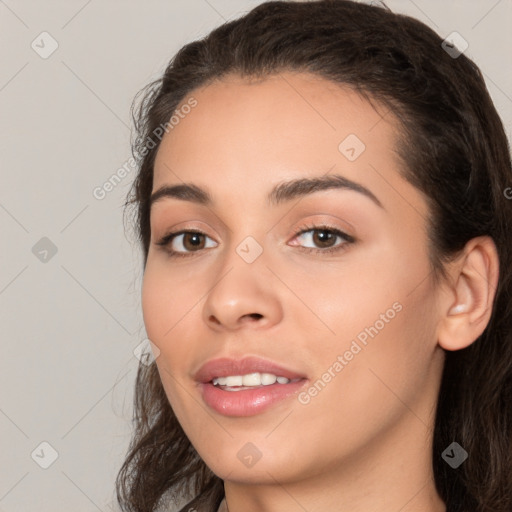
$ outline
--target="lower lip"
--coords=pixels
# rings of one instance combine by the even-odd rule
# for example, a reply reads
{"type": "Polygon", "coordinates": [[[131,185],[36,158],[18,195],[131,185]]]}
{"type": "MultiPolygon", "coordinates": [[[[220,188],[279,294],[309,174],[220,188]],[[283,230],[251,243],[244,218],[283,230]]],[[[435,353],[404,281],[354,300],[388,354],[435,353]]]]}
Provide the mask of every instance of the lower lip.
{"type": "Polygon", "coordinates": [[[203,399],[205,403],[218,413],[227,416],[251,416],[262,412],[274,405],[296,394],[298,390],[304,386],[306,379],[302,379],[298,381],[282,384],[277,383],[252,389],[248,389],[239,391],[225,391],[209,382],[200,384],[203,399]]]}

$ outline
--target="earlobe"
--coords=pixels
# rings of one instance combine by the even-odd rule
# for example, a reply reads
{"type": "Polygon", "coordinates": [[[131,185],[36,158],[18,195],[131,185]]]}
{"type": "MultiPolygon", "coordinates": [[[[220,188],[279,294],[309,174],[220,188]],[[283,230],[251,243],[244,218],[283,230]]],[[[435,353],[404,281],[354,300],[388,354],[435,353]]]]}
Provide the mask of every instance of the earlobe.
{"type": "Polygon", "coordinates": [[[472,344],[484,331],[490,319],[498,280],[499,266],[499,260],[495,244],[490,237],[477,237],[468,242],[457,262],[453,263],[450,275],[452,284],[443,295],[440,305],[441,309],[441,316],[438,327],[438,343],[443,349],[452,351],[462,349],[472,344]]]}

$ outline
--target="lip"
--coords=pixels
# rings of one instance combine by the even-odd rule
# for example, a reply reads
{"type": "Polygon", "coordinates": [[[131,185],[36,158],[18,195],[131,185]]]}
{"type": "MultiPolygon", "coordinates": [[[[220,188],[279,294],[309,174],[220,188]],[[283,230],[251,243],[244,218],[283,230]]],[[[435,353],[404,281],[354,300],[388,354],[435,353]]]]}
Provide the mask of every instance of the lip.
{"type": "Polygon", "coordinates": [[[210,360],[202,366],[194,376],[198,383],[202,398],[205,404],[220,414],[227,416],[250,416],[260,413],[294,395],[308,382],[307,377],[300,372],[285,367],[276,363],[256,357],[248,357],[239,360],[228,358],[221,358],[210,360]],[[224,377],[232,375],[243,375],[255,372],[264,373],[270,373],[278,376],[282,376],[295,381],[284,384],[279,383],[237,391],[226,391],[212,384],[212,379],[216,377],[224,377]]]}
{"type": "Polygon", "coordinates": [[[218,358],[209,361],[202,366],[194,376],[195,380],[202,383],[210,382],[214,377],[224,377],[238,375],[243,375],[256,372],[263,373],[270,373],[278,376],[282,376],[291,380],[305,378],[306,376],[297,371],[291,370],[274,362],[255,357],[248,357],[238,360],[230,358],[218,358]]]}

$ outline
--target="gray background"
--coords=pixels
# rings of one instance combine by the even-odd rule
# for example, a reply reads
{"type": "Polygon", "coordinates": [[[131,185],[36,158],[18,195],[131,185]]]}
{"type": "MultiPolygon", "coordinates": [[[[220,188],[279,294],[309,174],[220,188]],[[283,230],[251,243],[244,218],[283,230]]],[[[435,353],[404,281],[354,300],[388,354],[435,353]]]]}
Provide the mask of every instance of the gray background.
{"type": "MultiPolygon", "coordinates": [[[[261,2],[234,0],[103,1],[95,0],[28,1],[0,0],[0,145],[0,227],[1,231],[0,294],[1,343],[0,376],[0,512],[114,511],[114,480],[129,441],[133,386],[138,361],[132,352],[146,338],[140,309],[141,257],[131,235],[123,229],[122,205],[134,175],[134,170],[100,201],[94,197],[93,190],[103,185],[130,158],[130,103],[138,90],[161,73],[169,59],[181,46],[261,2]],[[39,54],[52,48],[50,38],[39,35],[46,30],[58,42],[58,49],[46,59],[39,54]],[[46,470],[40,466],[52,462],[52,448],[59,456],[46,470]]],[[[387,0],[390,9],[412,15],[435,29],[443,37],[456,30],[470,43],[465,53],[480,66],[510,139],[512,122],[511,0],[387,0]]]]}

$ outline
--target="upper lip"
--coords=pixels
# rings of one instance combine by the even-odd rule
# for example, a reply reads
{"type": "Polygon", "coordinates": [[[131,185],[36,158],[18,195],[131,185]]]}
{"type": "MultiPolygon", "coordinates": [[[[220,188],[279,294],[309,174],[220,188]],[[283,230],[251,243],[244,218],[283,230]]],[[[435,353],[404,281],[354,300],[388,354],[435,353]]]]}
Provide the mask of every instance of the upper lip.
{"type": "Polygon", "coordinates": [[[257,372],[262,373],[269,373],[288,378],[289,380],[307,378],[299,372],[292,370],[271,361],[256,357],[246,357],[242,359],[222,358],[213,359],[206,362],[196,373],[194,377],[196,381],[204,383],[210,382],[213,378],[240,375],[244,375],[257,372]]]}

